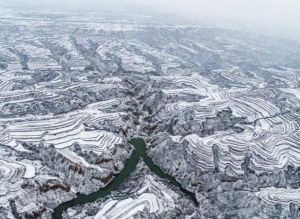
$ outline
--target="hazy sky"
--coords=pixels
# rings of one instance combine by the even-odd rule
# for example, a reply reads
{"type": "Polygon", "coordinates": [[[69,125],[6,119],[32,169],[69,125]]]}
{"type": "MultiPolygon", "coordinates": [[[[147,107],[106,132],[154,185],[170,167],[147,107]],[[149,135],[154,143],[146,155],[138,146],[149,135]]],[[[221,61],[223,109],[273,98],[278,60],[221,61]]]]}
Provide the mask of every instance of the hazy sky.
{"type": "Polygon", "coordinates": [[[199,18],[199,20],[210,21],[229,26],[243,27],[250,30],[255,30],[263,32],[267,34],[274,34],[278,36],[298,38],[300,39],[300,0],[169,0],[153,0],[150,2],[142,0],[127,0],[129,1],[144,5],[148,4],[153,7],[166,11],[177,13],[188,17],[199,18]]]}
{"type": "Polygon", "coordinates": [[[60,7],[66,10],[70,7],[81,7],[89,9],[101,8],[102,4],[109,5],[113,8],[117,5],[138,5],[149,10],[178,14],[188,18],[195,18],[201,21],[207,22],[211,22],[215,24],[246,28],[254,30],[259,30],[268,34],[268,33],[280,35],[284,37],[290,36],[294,38],[300,37],[300,0],[0,0],[0,1],[5,1],[19,5],[23,4],[27,5],[29,1],[44,7],[55,6],[60,7]]]}

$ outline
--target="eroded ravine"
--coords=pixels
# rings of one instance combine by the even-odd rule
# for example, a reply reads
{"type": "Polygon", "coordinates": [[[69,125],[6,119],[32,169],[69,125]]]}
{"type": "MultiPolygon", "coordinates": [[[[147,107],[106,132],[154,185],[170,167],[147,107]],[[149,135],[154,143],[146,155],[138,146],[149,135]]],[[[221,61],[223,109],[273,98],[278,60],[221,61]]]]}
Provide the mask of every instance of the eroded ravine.
{"type": "Polygon", "coordinates": [[[143,139],[137,138],[133,138],[130,142],[135,148],[125,166],[119,173],[115,175],[114,179],[105,187],[93,193],[86,195],[80,194],[75,198],[69,201],[63,203],[54,209],[53,218],[56,219],[61,219],[63,211],[64,211],[71,207],[78,205],[82,205],[91,202],[108,195],[114,190],[116,190],[118,187],[124,180],[136,167],[138,163],[140,157],[141,157],[150,170],[160,177],[166,179],[174,185],[179,187],[181,191],[188,195],[194,203],[198,206],[198,203],[195,194],[183,188],[180,183],[176,181],[176,179],[165,173],[157,166],[153,163],[151,159],[147,156],[146,149],[146,145],[143,139]]]}

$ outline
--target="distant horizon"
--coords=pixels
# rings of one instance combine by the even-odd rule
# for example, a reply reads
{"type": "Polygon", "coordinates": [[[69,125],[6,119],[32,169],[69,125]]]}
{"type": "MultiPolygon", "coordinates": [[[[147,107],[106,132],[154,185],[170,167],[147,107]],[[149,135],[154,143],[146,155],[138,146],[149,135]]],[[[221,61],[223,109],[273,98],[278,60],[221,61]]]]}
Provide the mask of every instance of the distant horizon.
{"type": "Polygon", "coordinates": [[[296,21],[300,21],[300,1],[294,0],[287,1],[279,0],[262,0],[264,1],[254,0],[249,1],[243,0],[232,0],[222,1],[214,0],[210,1],[200,0],[184,0],[162,1],[154,0],[150,2],[139,0],[123,0],[119,1],[113,0],[102,0],[98,1],[94,0],[77,0],[73,1],[67,0],[49,0],[45,2],[41,0],[4,0],[0,3],[0,7],[4,5],[11,7],[15,7],[19,8],[26,7],[32,7],[44,9],[77,10],[83,10],[92,12],[96,12],[100,9],[117,12],[121,10],[137,12],[147,12],[176,15],[203,24],[208,24],[213,26],[265,34],[281,38],[292,39],[300,42],[300,23],[296,21]]]}
{"type": "Polygon", "coordinates": [[[111,219],[186,218],[297,218],[300,212],[300,61],[299,24],[292,20],[298,20],[297,9],[290,4],[281,5],[281,0],[268,5],[271,1],[243,0],[213,1],[207,4],[202,0],[179,0],[149,3],[138,0],[74,0],[0,0],[0,192],[0,218],[111,219]]]}

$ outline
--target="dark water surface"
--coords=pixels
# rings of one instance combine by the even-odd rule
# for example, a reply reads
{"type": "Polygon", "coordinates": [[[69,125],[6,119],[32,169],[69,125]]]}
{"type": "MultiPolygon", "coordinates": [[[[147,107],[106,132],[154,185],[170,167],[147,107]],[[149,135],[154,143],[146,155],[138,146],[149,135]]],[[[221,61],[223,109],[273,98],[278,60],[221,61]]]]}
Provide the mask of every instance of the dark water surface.
{"type": "Polygon", "coordinates": [[[102,188],[97,191],[87,195],[80,194],[75,198],[69,201],[63,203],[56,207],[52,216],[55,219],[62,219],[62,215],[63,211],[67,210],[67,209],[76,205],[82,205],[91,202],[108,195],[114,190],[116,190],[118,187],[124,180],[136,167],[138,163],[140,157],[142,157],[144,162],[149,168],[153,172],[160,177],[166,179],[174,185],[179,187],[181,191],[188,195],[198,207],[198,203],[196,199],[195,194],[183,188],[180,184],[176,179],[165,173],[157,166],[153,163],[151,159],[147,156],[146,149],[146,145],[143,139],[137,138],[133,138],[130,142],[135,148],[125,166],[119,173],[115,175],[113,179],[106,187],[102,188]]]}

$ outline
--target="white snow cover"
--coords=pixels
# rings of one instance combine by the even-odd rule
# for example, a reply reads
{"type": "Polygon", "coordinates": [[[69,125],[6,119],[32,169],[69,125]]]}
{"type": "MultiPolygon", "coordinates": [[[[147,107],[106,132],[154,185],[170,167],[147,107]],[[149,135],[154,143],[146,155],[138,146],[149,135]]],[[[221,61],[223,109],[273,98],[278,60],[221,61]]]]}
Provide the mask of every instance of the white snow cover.
{"type": "Polygon", "coordinates": [[[158,182],[152,175],[146,175],[145,180],[143,185],[137,192],[134,196],[134,198],[131,197],[123,200],[109,200],[101,206],[101,210],[95,215],[94,219],[117,219],[121,218],[124,219],[128,218],[132,218],[137,212],[142,211],[147,209],[151,213],[155,213],[159,214],[165,211],[170,211],[175,208],[175,204],[174,200],[179,199],[179,194],[173,191],[169,188],[163,184],[158,182]]]}
{"type": "Polygon", "coordinates": [[[162,211],[162,205],[161,200],[157,198],[157,196],[151,193],[144,193],[137,198],[136,199],[130,198],[120,201],[113,200],[108,202],[96,215],[94,218],[97,219],[117,219],[121,218],[123,219],[130,218],[138,212],[144,210],[144,208],[148,208],[150,213],[156,212],[159,213],[162,211]]]}
{"type": "Polygon", "coordinates": [[[300,204],[300,189],[282,188],[269,187],[267,188],[263,188],[258,192],[255,193],[256,195],[262,199],[267,202],[276,203],[280,203],[284,205],[288,205],[289,203],[293,203],[300,204]]]}

